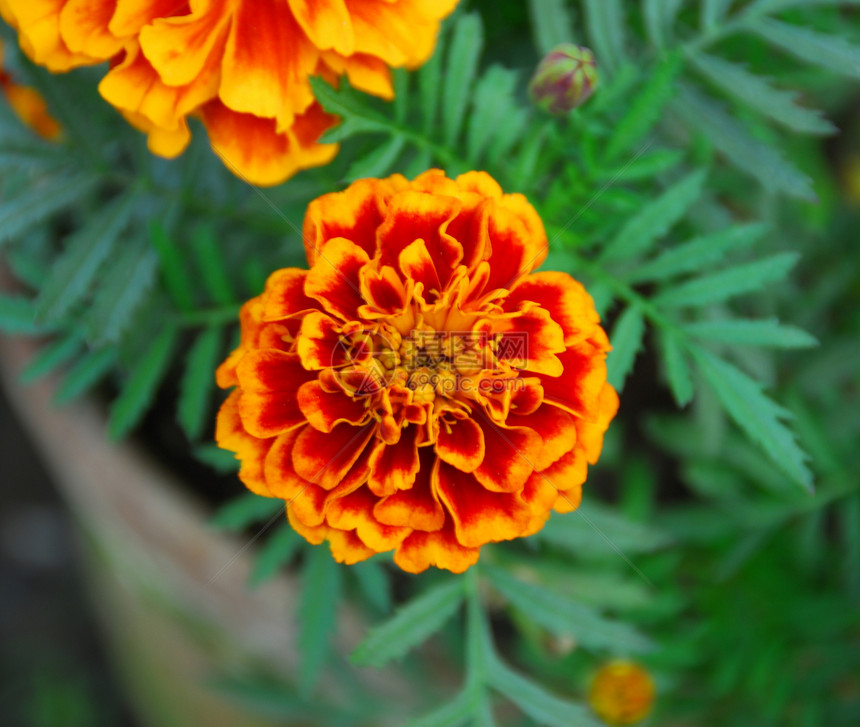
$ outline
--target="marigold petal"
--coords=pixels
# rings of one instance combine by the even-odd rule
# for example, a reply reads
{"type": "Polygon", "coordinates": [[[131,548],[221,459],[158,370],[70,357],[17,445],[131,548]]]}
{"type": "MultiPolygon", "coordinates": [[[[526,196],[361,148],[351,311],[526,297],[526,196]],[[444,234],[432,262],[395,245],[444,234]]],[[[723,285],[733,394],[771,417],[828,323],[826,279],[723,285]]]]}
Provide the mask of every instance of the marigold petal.
{"type": "Polygon", "coordinates": [[[390,444],[379,442],[375,445],[370,456],[370,475],[367,485],[377,496],[381,497],[413,487],[420,466],[419,451],[416,442],[419,427],[412,426],[405,429],[396,443],[390,444]]]}
{"type": "Polygon", "coordinates": [[[482,486],[473,476],[444,463],[440,463],[438,470],[438,480],[435,485],[440,499],[454,521],[457,540],[466,547],[479,547],[485,543],[511,539],[520,536],[531,516],[531,509],[515,493],[493,492],[482,486]]]}
{"type": "Polygon", "coordinates": [[[521,490],[533,471],[542,443],[539,436],[534,430],[526,428],[505,428],[486,418],[482,418],[477,421],[483,430],[486,454],[481,465],[474,471],[474,475],[484,488],[497,492],[515,492],[521,490]]]}
{"type": "Polygon", "coordinates": [[[221,407],[217,417],[215,438],[219,447],[235,452],[235,458],[241,462],[239,478],[251,491],[259,495],[270,497],[274,496],[266,484],[264,473],[264,462],[271,445],[271,440],[261,440],[249,434],[242,423],[238,408],[241,392],[237,390],[230,394],[221,407]]]}
{"type": "Polygon", "coordinates": [[[544,399],[557,405],[577,416],[594,419],[598,408],[598,400],[606,381],[606,368],[605,355],[589,341],[584,341],[557,355],[564,369],[564,375],[554,378],[537,373],[544,390],[544,399]]]}
{"type": "Polygon", "coordinates": [[[434,474],[440,463],[438,459],[434,459],[427,448],[421,450],[421,467],[417,470],[414,481],[409,489],[402,489],[381,499],[374,507],[374,515],[383,523],[394,526],[401,526],[429,532],[440,530],[444,525],[446,519],[445,512],[432,485],[434,474]]]}
{"type": "Polygon", "coordinates": [[[327,510],[326,519],[330,526],[339,530],[354,530],[359,539],[368,547],[378,552],[388,551],[396,547],[412,532],[411,528],[391,526],[381,523],[374,515],[374,507],[380,500],[366,488],[359,488],[348,495],[332,502],[327,510]]]}
{"type": "Polygon", "coordinates": [[[297,268],[285,268],[277,271],[270,275],[266,282],[262,320],[269,321],[278,321],[304,313],[310,310],[318,309],[318,303],[304,294],[304,284],[308,271],[297,268]]]}
{"type": "Polygon", "coordinates": [[[321,251],[320,256],[308,274],[305,284],[305,294],[318,301],[326,311],[345,321],[356,320],[358,308],[364,303],[360,287],[360,269],[369,262],[369,258],[363,249],[346,238],[336,238],[327,242],[321,251]]]}
{"type": "Polygon", "coordinates": [[[478,561],[480,553],[480,547],[471,548],[463,546],[458,540],[450,519],[443,529],[433,532],[415,531],[406,538],[395,551],[394,562],[403,570],[410,573],[421,573],[432,565],[456,573],[462,573],[478,561]]]}
{"type": "Polygon", "coordinates": [[[290,10],[304,31],[316,47],[323,50],[330,49],[347,56],[352,55],[355,51],[355,38],[350,15],[344,0],[289,0],[290,10]]]}
{"type": "Polygon", "coordinates": [[[362,454],[373,434],[373,426],[356,427],[348,424],[338,424],[327,434],[308,426],[301,430],[292,453],[293,466],[298,474],[305,479],[330,491],[341,482],[362,454]]]}
{"type": "Polygon", "coordinates": [[[480,466],[485,457],[485,446],[483,432],[480,426],[474,421],[470,419],[457,419],[451,422],[442,422],[435,450],[441,460],[464,472],[472,472],[480,466]]]}
{"type": "Polygon", "coordinates": [[[341,391],[337,392],[330,392],[324,391],[319,381],[315,380],[304,383],[299,387],[297,396],[298,406],[310,425],[321,432],[330,432],[336,424],[345,422],[354,425],[366,424],[371,416],[366,406],[366,401],[351,398],[341,391]]]}
{"type": "Polygon", "coordinates": [[[513,414],[508,417],[507,426],[514,426],[527,427],[539,435],[542,444],[531,463],[537,471],[544,470],[574,448],[577,441],[577,428],[575,418],[567,412],[557,407],[550,405],[543,405],[536,412],[527,416],[521,416],[513,414]]]}

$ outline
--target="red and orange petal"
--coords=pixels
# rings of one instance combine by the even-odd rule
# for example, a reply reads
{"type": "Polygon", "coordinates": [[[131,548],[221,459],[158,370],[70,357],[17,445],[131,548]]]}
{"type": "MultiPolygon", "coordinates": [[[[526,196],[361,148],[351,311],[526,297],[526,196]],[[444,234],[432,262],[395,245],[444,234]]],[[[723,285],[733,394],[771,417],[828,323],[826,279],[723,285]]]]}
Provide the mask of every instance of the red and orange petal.
{"type": "Polygon", "coordinates": [[[310,203],[303,228],[309,271],[291,268],[273,272],[262,295],[241,309],[241,344],[218,370],[218,384],[236,388],[219,415],[218,442],[242,460],[241,478],[253,491],[285,499],[291,524],[312,543],[328,541],[336,559],[349,564],[391,549],[401,568],[416,573],[432,565],[461,573],[477,560],[483,544],[532,535],[555,513],[577,508],[589,466],[599,458],[603,436],[618,407],[618,397],[606,381],[607,339],[588,293],[566,273],[532,273],[544,256],[548,242],[538,215],[519,195],[505,195],[491,177],[474,171],[453,180],[434,169],[409,182],[401,176],[357,182],[342,192],[326,195],[310,203]],[[434,360],[429,351],[439,340],[461,343],[434,360]]]}
{"type": "Polygon", "coordinates": [[[18,84],[3,70],[3,43],[0,39],[0,93],[23,123],[39,135],[48,140],[55,140],[61,135],[61,126],[48,111],[46,102],[39,92],[32,88],[18,84]]]}
{"type": "Polygon", "coordinates": [[[215,151],[228,168],[252,184],[275,185],[303,169],[329,163],[338,150],[335,145],[318,143],[323,132],[337,121],[323,112],[314,97],[309,77],[318,75],[335,84],[345,74],[355,88],[390,100],[394,96],[390,67],[416,67],[428,59],[434,48],[441,20],[453,10],[458,0],[199,0],[0,0],[0,13],[18,32],[21,46],[33,61],[57,72],[110,60],[111,68],[99,88],[104,98],[118,109],[131,124],[148,135],[149,149],[160,156],[173,157],[182,152],[190,140],[187,116],[201,116],[215,151]]]}

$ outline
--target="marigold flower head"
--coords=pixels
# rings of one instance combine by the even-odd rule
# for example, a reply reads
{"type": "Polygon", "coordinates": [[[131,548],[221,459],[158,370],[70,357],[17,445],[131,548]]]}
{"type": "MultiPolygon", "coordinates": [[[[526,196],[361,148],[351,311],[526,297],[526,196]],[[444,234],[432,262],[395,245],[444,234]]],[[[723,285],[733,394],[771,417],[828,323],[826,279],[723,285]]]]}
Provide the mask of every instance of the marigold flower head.
{"type": "Polygon", "coordinates": [[[609,345],[590,297],[575,279],[560,272],[532,272],[546,256],[547,240],[540,217],[521,194],[506,195],[488,174],[470,171],[454,180],[433,169],[410,182],[401,176],[360,180],[342,192],[324,195],[309,205],[304,224],[304,244],[310,269],[287,268],[271,274],[263,294],[243,305],[241,343],[217,372],[218,385],[235,388],[219,412],[216,439],[241,460],[240,478],[254,493],[285,499],[289,522],[311,543],[328,540],[335,559],[351,564],[392,549],[396,564],[417,573],[432,565],[460,573],[476,562],[483,544],[530,535],[542,527],[552,511],[567,512],[577,508],[588,465],[598,461],[604,433],[618,406],[616,392],[607,384],[605,359],[609,345]]]}
{"type": "Polygon", "coordinates": [[[639,722],[650,714],[655,698],[656,688],[649,672],[634,662],[623,660],[615,660],[604,665],[596,674],[590,688],[589,701],[595,713],[609,725],[631,725],[639,722]]]}
{"type": "Polygon", "coordinates": [[[152,152],[170,158],[182,152],[191,139],[186,117],[200,115],[216,152],[233,171],[255,184],[277,184],[299,170],[328,163],[337,152],[337,145],[317,143],[322,133],[337,121],[316,103],[308,77],[319,75],[334,83],[344,73],[355,88],[386,98],[394,97],[389,67],[417,67],[432,55],[440,21],[454,9],[457,0],[191,0],[0,0],[0,15],[18,30],[21,46],[33,61],[55,72],[110,61],[110,69],[100,86],[102,96],[122,112],[128,121],[148,134],[152,152]]]}
{"type": "Polygon", "coordinates": [[[61,125],[50,115],[45,100],[35,89],[16,83],[11,76],[4,70],[3,61],[3,43],[0,39],[0,92],[20,119],[35,132],[47,140],[55,140],[61,135],[61,125]]]}
{"type": "Polygon", "coordinates": [[[587,48],[568,43],[559,45],[542,59],[530,83],[529,89],[531,97],[535,104],[554,115],[564,114],[583,104],[591,97],[599,82],[598,70],[593,52],[587,48]]]}

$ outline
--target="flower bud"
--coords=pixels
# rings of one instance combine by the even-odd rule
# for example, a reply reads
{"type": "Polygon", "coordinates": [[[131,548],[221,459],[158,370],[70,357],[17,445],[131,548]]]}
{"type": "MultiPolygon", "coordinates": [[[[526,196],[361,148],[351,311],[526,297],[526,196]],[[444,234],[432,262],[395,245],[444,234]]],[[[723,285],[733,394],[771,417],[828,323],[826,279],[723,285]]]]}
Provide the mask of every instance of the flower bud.
{"type": "Polygon", "coordinates": [[[646,718],[651,711],[655,697],[655,685],[648,671],[634,662],[623,660],[615,660],[604,665],[595,675],[589,693],[589,702],[595,713],[605,722],[610,725],[632,725],[646,718]]]}
{"type": "Polygon", "coordinates": [[[572,44],[560,44],[542,59],[530,83],[529,90],[534,103],[551,114],[561,115],[585,103],[592,94],[598,83],[598,74],[594,55],[590,49],[572,44]]]}

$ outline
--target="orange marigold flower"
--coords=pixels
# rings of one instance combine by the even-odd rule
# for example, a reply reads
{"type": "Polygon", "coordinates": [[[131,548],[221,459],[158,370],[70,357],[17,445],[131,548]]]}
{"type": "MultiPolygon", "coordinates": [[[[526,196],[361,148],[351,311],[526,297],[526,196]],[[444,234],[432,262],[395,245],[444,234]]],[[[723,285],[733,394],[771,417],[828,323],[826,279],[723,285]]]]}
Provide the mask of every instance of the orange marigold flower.
{"type": "Polygon", "coordinates": [[[49,113],[44,99],[35,89],[17,84],[3,68],[3,43],[0,39],[0,92],[20,119],[35,132],[47,140],[55,140],[60,136],[61,128],[59,124],[49,113]]]}
{"type": "Polygon", "coordinates": [[[191,138],[186,117],[199,114],[209,132],[213,147],[228,167],[254,184],[277,184],[301,169],[328,163],[337,152],[337,145],[317,143],[321,135],[337,118],[325,114],[313,96],[308,77],[319,74],[333,83],[344,73],[355,88],[389,99],[394,96],[389,67],[417,67],[431,56],[441,20],[453,10],[459,0],[183,0],[0,0],[0,15],[18,30],[21,46],[34,61],[56,72],[110,60],[110,70],[100,85],[101,94],[134,125],[148,134],[152,152],[170,158],[182,152],[191,138]]]}
{"type": "Polygon", "coordinates": [[[254,493],[285,499],[289,522],[312,544],[328,540],[335,559],[351,564],[393,549],[395,562],[406,571],[419,572],[432,565],[460,573],[476,562],[483,544],[530,535],[542,528],[551,511],[568,512],[578,507],[588,464],[597,462],[604,433],[618,406],[617,394],[606,382],[605,356],[610,347],[590,297],[574,278],[559,272],[531,273],[546,258],[547,240],[540,217],[521,194],[506,195],[488,174],[472,171],[453,180],[433,169],[410,182],[401,176],[360,180],[342,192],[325,195],[310,203],[304,223],[304,244],[310,269],[287,268],[271,274],[264,292],[241,308],[241,343],[216,373],[220,387],[236,387],[219,412],[216,439],[241,460],[240,478],[254,493]]]}
{"type": "Polygon", "coordinates": [[[616,660],[605,665],[597,672],[590,688],[589,701],[595,713],[609,725],[631,725],[641,721],[650,714],[655,698],[656,691],[654,683],[648,671],[634,662],[623,660],[616,660]]]}

